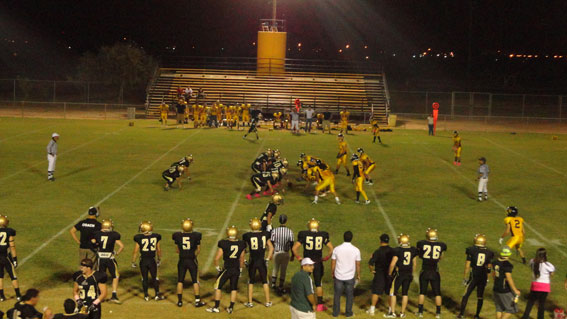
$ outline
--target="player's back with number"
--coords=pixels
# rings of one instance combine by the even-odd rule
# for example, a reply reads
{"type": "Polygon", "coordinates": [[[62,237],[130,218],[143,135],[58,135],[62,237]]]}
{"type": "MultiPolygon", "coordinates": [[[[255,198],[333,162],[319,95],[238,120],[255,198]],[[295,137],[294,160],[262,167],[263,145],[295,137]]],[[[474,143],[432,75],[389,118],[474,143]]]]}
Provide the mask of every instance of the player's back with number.
{"type": "Polygon", "coordinates": [[[266,231],[261,231],[259,232],[248,232],[243,235],[243,239],[247,244],[249,248],[250,252],[251,258],[255,260],[263,260],[265,256],[265,252],[267,247],[267,241],[270,240],[270,233],[266,231]]]}
{"type": "Polygon", "coordinates": [[[135,235],[134,240],[140,247],[140,253],[142,259],[149,258],[155,258],[157,249],[157,244],[161,239],[161,235],[156,233],[151,233],[147,234],[139,234],[135,235]]]}
{"type": "Polygon", "coordinates": [[[524,236],[524,221],[522,217],[506,217],[504,221],[504,222],[510,226],[510,228],[511,236],[520,237],[524,236]]]}
{"type": "Polygon", "coordinates": [[[16,236],[16,232],[14,229],[5,227],[7,228],[0,228],[0,256],[5,257],[7,257],[9,251],[10,245],[10,239],[12,239],[16,236]]]}
{"type": "Polygon", "coordinates": [[[240,269],[240,257],[246,248],[246,243],[241,240],[233,240],[223,239],[218,242],[218,248],[222,249],[223,253],[224,269],[233,268],[240,269]]]}
{"type": "Polygon", "coordinates": [[[486,247],[474,246],[470,246],[466,250],[467,261],[470,261],[470,266],[473,272],[473,274],[486,276],[488,271],[489,265],[491,264],[494,257],[494,253],[486,247]]]}
{"type": "Polygon", "coordinates": [[[437,271],[438,264],[442,257],[443,252],[447,250],[447,245],[442,242],[422,240],[417,243],[417,247],[420,259],[422,259],[422,268],[425,270],[433,270],[437,271]]]}
{"type": "Polygon", "coordinates": [[[321,261],[323,253],[323,249],[329,242],[329,234],[324,231],[300,231],[298,235],[298,241],[302,244],[303,248],[304,256],[310,258],[316,262],[321,261]]]}
{"type": "Polygon", "coordinates": [[[179,251],[179,258],[186,258],[195,259],[195,252],[197,248],[201,243],[202,235],[200,232],[192,232],[188,233],[182,232],[177,232],[172,235],[172,238],[177,246],[179,251]]]}
{"type": "Polygon", "coordinates": [[[120,240],[121,238],[120,234],[115,231],[99,231],[95,233],[93,238],[96,246],[99,252],[113,253],[115,247],[116,241],[120,240]]]}
{"type": "Polygon", "coordinates": [[[393,253],[397,258],[396,267],[399,273],[413,273],[414,261],[415,257],[418,256],[418,249],[415,247],[395,247],[393,253]]]}

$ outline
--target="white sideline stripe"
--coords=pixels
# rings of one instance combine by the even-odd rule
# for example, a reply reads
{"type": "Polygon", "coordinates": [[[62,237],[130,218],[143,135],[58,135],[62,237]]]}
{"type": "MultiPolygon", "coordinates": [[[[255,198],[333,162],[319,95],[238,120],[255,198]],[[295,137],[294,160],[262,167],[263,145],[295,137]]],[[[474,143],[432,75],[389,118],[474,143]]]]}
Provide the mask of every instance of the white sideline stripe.
{"type": "Polygon", "coordinates": [[[50,128],[54,126],[48,126],[50,127],[46,127],[38,129],[31,131],[30,131],[15,135],[6,137],[2,139],[0,139],[0,142],[2,142],[18,137],[27,135],[32,134],[39,131],[44,130],[48,130],[46,129],[50,128]]]}
{"type": "MultiPolygon", "coordinates": [[[[224,223],[222,227],[218,233],[216,240],[216,242],[220,241],[225,234],[225,229],[227,228],[231,218],[234,213],[240,199],[243,193],[245,187],[249,180],[245,179],[242,184],[239,192],[233,201],[224,223]]],[[[212,265],[215,254],[217,250],[217,245],[213,243],[211,251],[208,257],[204,267],[203,272],[206,273],[212,265]]],[[[262,149],[266,140],[267,139],[263,138],[255,156],[255,158],[258,156],[262,149]]]]}
{"type": "MultiPolygon", "coordinates": [[[[113,191],[107,195],[95,204],[92,206],[98,206],[100,205],[117,193],[158,162],[174,150],[184,143],[191,137],[200,132],[201,131],[197,131],[187,136],[184,140],[183,140],[170,149],[155,160],[136,174],[113,191]]],[[[62,229],[60,231],[44,242],[21,261],[20,266],[24,264],[38,253],[48,245],[54,240],[60,236],[65,232],[71,227],[81,220],[86,217],[87,213],[84,213],[75,220],[70,224],[62,229]]]]}
{"type": "Polygon", "coordinates": [[[514,150],[502,145],[495,142],[485,137],[481,137],[490,143],[494,145],[507,150],[517,155],[534,163],[540,166],[556,173],[564,177],[567,177],[567,174],[564,173],[552,167],[535,160],[528,157],[514,150]]]}
{"type": "MultiPolygon", "coordinates": [[[[535,234],[542,240],[557,249],[559,253],[560,253],[565,257],[567,257],[567,253],[562,250],[559,246],[547,238],[542,234],[539,232],[529,224],[525,222],[524,221],[524,225],[531,231],[535,234]]],[[[466,177],[463,173],[459,171],[449,163],[441,159],[439,159],[440,161],[448,166],[454,171],[457,173],[467,181],[474,186],[476,186],[476,184],[466,177]]],[[[492,196],[489,199],[493,201],[498,206],[505,210],[507,207],[501,203],[496,199],[492,196]]]]}
{"type": "MultiPolygon", "coordinates": [[[[110,135],[113,135],[121,132],[127,128],[124,128],[119,130],[118,131],[105,133],[105,134],[89,141],[85,143],[79,145],[73,148],[69,149],[62,153],[57,155],[57,157],[59,157],[65,154],[67,154],[83,147],[91,144],[110,135]]],[[[4,181],[10,178],[18,175],[32,168],[45,163],[47,161],[39,161],[34,164],[26,168],[20,170],[10,175],[0,178],[0,182],[4,181]]]]}

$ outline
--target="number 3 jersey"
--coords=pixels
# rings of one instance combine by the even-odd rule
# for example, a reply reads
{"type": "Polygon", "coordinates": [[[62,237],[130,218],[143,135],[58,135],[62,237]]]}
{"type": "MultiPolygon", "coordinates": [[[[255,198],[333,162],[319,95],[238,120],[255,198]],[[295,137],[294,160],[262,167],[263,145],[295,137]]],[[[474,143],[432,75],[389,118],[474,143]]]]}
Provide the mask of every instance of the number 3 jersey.
{"type": "Polygon", "coordinates": [[[396,265],[397,271],[400,273],[407,273],[411,274],[413,271],[413,262],[414,258],[418,255],[418,249],[415,247],[397,247],[393,249],[393,255],[398,257],[396,265]]]}
{"type": "Polygon", "coordinates": [[[202,235],[200,232],[191,232],[187,233],[183,232],[177,232],[172,235],[172,238],[179,250],[179,259],[195,259],[195,252],[197,248],[201,243],[202,235]]]}
{"type": "Polygon", "coordinates": [[[422,240],[417,243],[417,247],[419,256],[422,260],[422,270],[426,271],[427,270],[438,271],[438,263],[442,257],[442,253],[447,250],[447,245],[442,242],[435,242],[424,240],[422,240]]]}
{"type": "Polygon", "coordinates": [[[246,249],[246,243],[241,240],[236,240],[232,241],[227,239],[223,239],[218,242],[218,248],[221,248],[223,252],[224,268],[226,269],[233,268],[240,269],[240,256],[246,249]]]}
{"type": "Polygon", "coordinates": [[[83,300],[86,305],[91,305],[94,300],[97,299],[100,294],[100,292],[98,284],[102,283],[104,285],[107,281],[107,277],[106,273],[98,271],[93,272],[90,276],[86,276],[80,271],[73,274],[73,280],[78,284],[79,288],[79,298],[83,300]]]}
{"type": "Polygon", "coordinates": [[[303,246],[303,250],[304,258],[309,257],[315,262],[320,262],[322,258],[323,247],[329,243],[329,234],[324,231],[319,231],[315,232],[307,230],[305,231],[300,231],[298,235],[298,240],[303,246]]]}
{"type": "Polygon", "coordinates": [[[139,234],[135,235],[134,240],[140,246],[140,250],[141,258],[144,259],[151,258],[155,258],[157,249],[157,244],[162,238],[160,234],[152,233],[147,235],[143,234],[139,234]]]}

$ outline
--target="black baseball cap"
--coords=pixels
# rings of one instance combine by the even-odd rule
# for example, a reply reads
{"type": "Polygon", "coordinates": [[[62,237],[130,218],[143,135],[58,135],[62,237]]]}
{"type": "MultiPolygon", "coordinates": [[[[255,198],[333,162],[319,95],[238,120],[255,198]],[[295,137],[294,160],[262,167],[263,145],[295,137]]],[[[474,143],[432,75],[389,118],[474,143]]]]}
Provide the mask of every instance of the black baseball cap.
{"type": "Polygon", "coordinates": [[[383,233],[380,237],[380,241],[384,243],[389,243],[389,235],[384,233],[384,235],[383,233]]]}
{"type": "Polygon", "coordinates": [[[279,220],[280,224],[286,224],[287,220],[287,215],[283,214],[281,216],[280,214],[279,220]]]}

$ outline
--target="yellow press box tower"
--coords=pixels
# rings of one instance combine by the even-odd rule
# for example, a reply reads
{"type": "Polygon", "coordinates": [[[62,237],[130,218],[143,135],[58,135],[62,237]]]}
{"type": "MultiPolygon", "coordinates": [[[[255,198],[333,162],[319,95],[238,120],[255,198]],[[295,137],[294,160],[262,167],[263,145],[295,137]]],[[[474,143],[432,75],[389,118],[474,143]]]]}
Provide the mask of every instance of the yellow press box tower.
{"type": "Polygon", "coordinates": [[[287,34],[285,31],[285,20],[267,19],[263,20],[260,20],[261,24],[258,32],[257,49],[257,69],[258,73],[282,73],[285,71],[286,45],[286,40],[287,34]]]}

